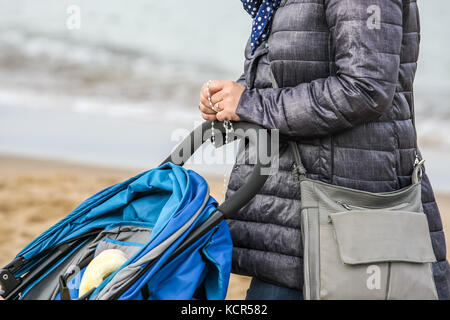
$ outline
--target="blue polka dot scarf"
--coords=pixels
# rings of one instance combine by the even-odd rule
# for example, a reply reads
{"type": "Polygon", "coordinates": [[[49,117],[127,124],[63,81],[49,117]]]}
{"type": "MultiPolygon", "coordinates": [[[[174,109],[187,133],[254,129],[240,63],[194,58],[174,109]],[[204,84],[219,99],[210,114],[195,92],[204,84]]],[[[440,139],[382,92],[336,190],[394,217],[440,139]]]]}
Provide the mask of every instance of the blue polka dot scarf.
{"type": "Polygon", "coordinates": [[[252,28],[251,41],[251,49],[253,53],[260,44],[269,36],[273,13],[277,8],[282,0],[240,0],[243,4],[244,8],[251,16],[254,19],[252,28]]]}

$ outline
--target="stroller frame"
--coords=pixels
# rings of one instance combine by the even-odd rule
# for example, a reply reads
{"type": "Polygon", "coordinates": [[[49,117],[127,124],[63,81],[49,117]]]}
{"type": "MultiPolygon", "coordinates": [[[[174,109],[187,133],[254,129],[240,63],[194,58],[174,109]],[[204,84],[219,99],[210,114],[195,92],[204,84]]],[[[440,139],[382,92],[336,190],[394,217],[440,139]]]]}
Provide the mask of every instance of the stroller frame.
{"type": "MultiPolygon", "coordinates": [[[[227,199],[198,227],[171,253],[164,265],[166,265],[192,244],[214,228],[228,215],[237,211],[249,202],[263,186],[269,175],[261,173],[263,169],[271,168],[271,161],[264,163],[260,157],[260,147],[265,146],[268,155],[271,155],[271,136],[269,131],[260,126],[245,122],[237,122],[233,124],[235,130],[229,134],[229,142],[239,139],[244,139],[257,150],[254,169],[247,182],[240,188],[231,197],[227,199]],[[250,130],[266,130],[267,134],[263,135],[245,134],[250,130]]],[[[46,249],[34,257],[30,261],[18,255],[13,261],[0,270],[0,283],[6,300],[14,300],[19,299],[23,290],[29,285],[41,277],[51,265],[68,254],[75,248],[89,239],[98,235],[102,230],[92,231],[62,243],[57,246],[46,249]],[[24,275],[16,277],[15,274],[31,261],[35,263],[24,275]]],[[[198,148],[212,138],[211,122],[205,122],[190,133],[160,165],[171,162],[182,167],[198,148]]],[[[155,264],[158,259],[165,252],[161,252],[159,256],[145,265],[126,285],[110,299],[116,300],[139,279],[139,277],[155,264]]],[[[70,300],[65,277],[61,276],[59,282],[62,300],[70,300]]],[[[77,299],[79,300],[88,300],[95,288],[77,299]]],[[[214,132],[225,136],[225,129],[220,126],[214,132]]]]}

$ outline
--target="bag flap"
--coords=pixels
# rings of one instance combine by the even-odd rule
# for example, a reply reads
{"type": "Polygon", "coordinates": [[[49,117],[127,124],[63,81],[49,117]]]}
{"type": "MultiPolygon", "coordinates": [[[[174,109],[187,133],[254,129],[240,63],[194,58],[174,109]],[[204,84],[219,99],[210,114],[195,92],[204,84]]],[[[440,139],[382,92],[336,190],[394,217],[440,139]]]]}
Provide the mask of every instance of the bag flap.
{"type": "Polygon", "coordinates": [[[417,263],[427,263],[436,261],[431,241],[428,224],[425,214],[405,211],[367,210],[354,210],[349,212],[343,212],[330,215],[330,220],[334,227],[339,250],[342,261],[347,264],[360,264],[378,262],[399,261],[417,263]]]}

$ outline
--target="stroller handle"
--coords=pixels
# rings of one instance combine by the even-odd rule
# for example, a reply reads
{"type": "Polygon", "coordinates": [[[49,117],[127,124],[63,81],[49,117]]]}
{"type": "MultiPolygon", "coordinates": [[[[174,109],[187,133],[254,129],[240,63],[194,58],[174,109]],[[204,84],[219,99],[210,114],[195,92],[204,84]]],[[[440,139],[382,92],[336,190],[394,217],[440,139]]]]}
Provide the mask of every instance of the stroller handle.
{"type": "MultiPolygon", "coordinates": [[[[268,178],[268,174],[264,174],[263,169],[270,169],[272,160],[270,157],[267,161],[263,161],[261,154],[265,151],[266,155],[271,156],[271,135],[270,130],[258,125],[246,122],[233,122],[233,132],[229,133],[229,142],[239,139],[246,139],[248,142],[256,151],[254,155],[254,169],[247,182],[242,186],[230,197],[221,204],[217,209],[225,216],[237,211],[247,204],[257,193],[262,187],[268,178]],[[259,133],[264,132],[264,134],[259,133]]],[[[205,122],[196,128],[178,145],[167,159],[162,164],[169,162],[182,166],[194,153],[200,146],[212,137],[211,122],[205,122]]],[[[216,134],[218,130],[223,136],[226,130],[221,125],[214,128],[216,134]]]]}

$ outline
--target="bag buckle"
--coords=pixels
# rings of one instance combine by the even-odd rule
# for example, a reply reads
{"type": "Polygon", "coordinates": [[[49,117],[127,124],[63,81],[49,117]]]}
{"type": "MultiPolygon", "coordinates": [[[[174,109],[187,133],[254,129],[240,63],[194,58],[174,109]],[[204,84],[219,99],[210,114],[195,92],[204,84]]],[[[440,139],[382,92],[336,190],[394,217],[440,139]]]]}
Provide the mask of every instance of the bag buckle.
{"type": "Polygon", "coordinates": [[[306,171],[300,167],[296,164],[294,162],[292,173],[295,180],[300,181],[301,179],[301,177],[305,177],[306,175],[306,171]]]}
{"type": "Polygon", "coordinates": [[[412,183],[415,184],[421,182],[423,175],[423,171],[422,167],[425,161],[425,159],[421,159],[421,161],[416,153],[416,155],[414,163],[414,167],[412,175],[412,183]]]}

